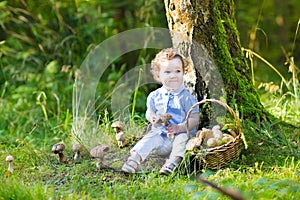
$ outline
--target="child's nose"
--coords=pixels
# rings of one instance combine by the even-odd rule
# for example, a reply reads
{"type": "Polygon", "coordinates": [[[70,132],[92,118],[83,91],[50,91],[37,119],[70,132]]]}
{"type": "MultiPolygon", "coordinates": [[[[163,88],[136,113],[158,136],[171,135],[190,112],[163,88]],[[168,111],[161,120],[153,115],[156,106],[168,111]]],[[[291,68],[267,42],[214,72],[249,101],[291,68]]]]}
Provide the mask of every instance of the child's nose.
{"type": "Polygon", "coordinates": [[[177,77],[177,74],[174,72],[173,71],[170,75],[170,77],[177,77]]]}

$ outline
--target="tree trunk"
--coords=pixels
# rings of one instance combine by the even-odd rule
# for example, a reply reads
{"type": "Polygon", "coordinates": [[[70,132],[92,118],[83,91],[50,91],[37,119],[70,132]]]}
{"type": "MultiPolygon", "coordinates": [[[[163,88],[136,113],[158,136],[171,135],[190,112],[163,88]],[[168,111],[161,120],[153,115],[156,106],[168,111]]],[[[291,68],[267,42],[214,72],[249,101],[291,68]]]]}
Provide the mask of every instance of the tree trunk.
{"type": "Polygon", "coordinates": [[[196,93],[198,99],[209,98],[220,99],[227,102],[232,107],[237,107],[241,118],[256,121],[264,118],[264,111],[258,95],[251,81],[250,74],[250,69],[243,54],[235,21],[234,8],[234,4],[233,0],[209,0],[196,1],[188,0],[165,0],[166,15],[172,38],[173,46],[179,48],[182,54],[186,56],[190,60],[192,69],[186,77],[187,87],[196,93]]]}

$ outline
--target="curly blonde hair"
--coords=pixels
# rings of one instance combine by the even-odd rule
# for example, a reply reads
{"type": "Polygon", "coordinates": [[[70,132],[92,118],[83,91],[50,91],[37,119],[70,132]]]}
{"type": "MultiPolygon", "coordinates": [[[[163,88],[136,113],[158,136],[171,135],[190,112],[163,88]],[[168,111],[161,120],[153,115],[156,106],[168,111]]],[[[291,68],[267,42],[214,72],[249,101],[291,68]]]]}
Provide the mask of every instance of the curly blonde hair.
{"type": "Polygon", "coordinates": [[[155,57],[151,63],[151,73],[152,73],[155,80],[159,82],[160,82],[158,74],[159,74],[160,68],[161,63],[166,60],[171,60],[178,57],[182,62],[183,73],[186,74],[188,71],[188,62],[186,58],[178,52],[178,50],[174,48],[168,48],[161,50],[155,57]]]}

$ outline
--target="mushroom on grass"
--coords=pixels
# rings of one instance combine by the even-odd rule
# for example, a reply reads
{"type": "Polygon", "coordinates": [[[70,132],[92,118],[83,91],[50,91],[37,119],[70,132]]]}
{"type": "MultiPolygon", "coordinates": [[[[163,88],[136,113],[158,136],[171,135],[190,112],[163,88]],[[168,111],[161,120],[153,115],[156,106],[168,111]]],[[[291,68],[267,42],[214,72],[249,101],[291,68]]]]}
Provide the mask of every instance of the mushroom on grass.
{"type": "Polygon", "coordinates": [[[77,143],[73,145],[72,150],[75,154],[74,157],[74,159],[75,161],[80,159],[81,155],[80,153],[83,149],[83,145],[82,145],[78,143],[77,143]]]}
{"type": "Polygon", "coordinates": [[[116,134],[115,137],[117,141],[118,145],[120,148],[124,147],[126,140],[125,133],[123,132],[125,128],[124,127],[123,123],[119,121],[115,121],[117,122],[114,122],[111,126],[114,130],[116,134]]]}
{"type": "Polygon", "coordinates": [[[61,142],[54,144],[52,148],[52,152],[55,154],[58,154],[59,156],[59,162],[61,163],[65,163],[66,161],[66,159],[63,153],[64,148],[65,150],[65,145],[61,142]]]}
{"type": "Polygon", "coordinates": [[[104,160],[104,156],[106,155],[109,150],[109,146],[108,146],[104,144],[101,144],[95,147],[90,150],[90,155],[94,158],[98,158],[98,161],[96,165],[99,169],[100,168],[104,160]]]}
{"type": "Polygon", "coordinates": [[[10,163],[9,164],[8,168],[8,172],[13,173],[13,165],[14,157],[10,155],[9,154],[6,158],[6,162],[10,163]]]}

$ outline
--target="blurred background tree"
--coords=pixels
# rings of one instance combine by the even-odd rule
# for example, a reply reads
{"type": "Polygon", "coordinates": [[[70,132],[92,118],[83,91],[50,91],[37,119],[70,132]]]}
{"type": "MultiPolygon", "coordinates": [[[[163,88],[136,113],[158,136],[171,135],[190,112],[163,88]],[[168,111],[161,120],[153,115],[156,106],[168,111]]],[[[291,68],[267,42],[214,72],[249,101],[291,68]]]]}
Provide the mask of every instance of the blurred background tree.
{"type": "MultiPolygon", "coordinates": [[[[285,55],[294,56],[295,63],[300,63],[300,41],[300,35],[296,33],[297,28],[300,22],[300,16],[298,12],[300,8],[300,1],[294,0],[287,1],[281,0],[264,0],[262,1],[254,0],[248,1],[236,1],[236,12],[237,24],[240,35],[242,46],[250,49],[261,55],[274,65],[287,78],[292,75],[287,73],[288,66],[284,65],[286,60],[285,55]]],[[[268,67],[264,64],[255,62],[255,70],[256,78],[260,81],[268,82],[270,81],[274,81],[278,83],[282,80],[268,67]]]]}

